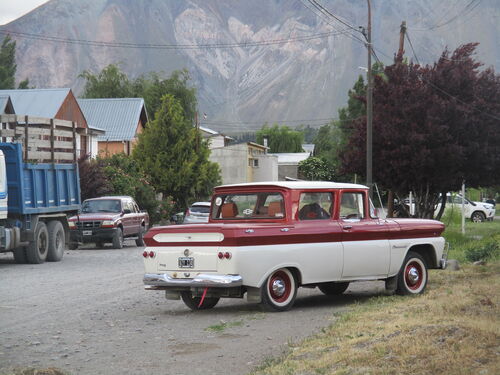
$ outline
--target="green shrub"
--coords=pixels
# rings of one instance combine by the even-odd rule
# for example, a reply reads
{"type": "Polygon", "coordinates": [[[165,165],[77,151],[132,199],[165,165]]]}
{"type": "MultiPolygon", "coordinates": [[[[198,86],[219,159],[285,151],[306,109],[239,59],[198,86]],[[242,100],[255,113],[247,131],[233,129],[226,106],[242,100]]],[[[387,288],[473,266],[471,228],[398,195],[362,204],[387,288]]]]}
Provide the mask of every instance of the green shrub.
{"type": "Polygon", "coordinates": [[[465,248],[465,257],[468,261],[473,262],[482,260],[484,261],[492,259],[498,258],[500,251],[500,243],[499,239],[494,237],[494,238],[479,241],[471,243],[465,248]]]}

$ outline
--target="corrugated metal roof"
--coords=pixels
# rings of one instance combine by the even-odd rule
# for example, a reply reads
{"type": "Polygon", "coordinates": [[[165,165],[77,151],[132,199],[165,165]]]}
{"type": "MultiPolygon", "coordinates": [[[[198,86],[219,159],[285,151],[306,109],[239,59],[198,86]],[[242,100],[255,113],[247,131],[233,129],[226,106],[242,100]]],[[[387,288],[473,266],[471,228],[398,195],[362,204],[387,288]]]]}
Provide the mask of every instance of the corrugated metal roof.
{"type": "Polygon", "coordinates": [[[98,136],[98,141],[129,141],[135,138],[138,124],[144,105],[144,100],[141,98],[116,98],[111,99],[78,99],[79,104],[90,127],[106,130],[104,135],[98,136]]]}
{"type": "Polygon", "coordinates": [[[0,114],[4,114],[8,113],[5,111],[7,110],[9,105],[13,105],[12,104],[10,100],[10,96],[5,94],[0,94],[0,114]]]}
{"type": "Polygon", "coordinates": [[[30,89],[8,90],[0,90],[0,95],[9,95],[12,103],[18,115],[29,115],[39,117],[54,118],[71,90],[68,88],[63,88],[61,89],[30,89]]]}

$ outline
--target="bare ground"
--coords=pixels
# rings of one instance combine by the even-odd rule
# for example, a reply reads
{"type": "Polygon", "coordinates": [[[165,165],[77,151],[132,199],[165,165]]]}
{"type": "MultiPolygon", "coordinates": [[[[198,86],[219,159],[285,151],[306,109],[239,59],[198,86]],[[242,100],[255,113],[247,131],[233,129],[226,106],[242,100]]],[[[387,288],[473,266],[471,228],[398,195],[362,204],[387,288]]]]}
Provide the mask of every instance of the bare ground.
{"type": "Polygon", "coordinates": [[[142,281],[142,249],[129,244],[122,250],[90,248],[66,252],[62,262],[37,265],[15,265],[11,254],[0,254],[0,373],[7,373],[16,368],[58,368],[73,374],[178,374],[246,374],[269,358],[285,352],[289,345],[328,326],[355,302],[383,292],[383,282],[353,283],[344,296],[333,298],[324,296],[316,289],[300,289],[295,306],[291,311],[283,313],[263,313],[259,306],[240,299],[224,299],[212,310],[192,312],[180,301],[166,301],[162,292],[144,291],[142,281]]]}

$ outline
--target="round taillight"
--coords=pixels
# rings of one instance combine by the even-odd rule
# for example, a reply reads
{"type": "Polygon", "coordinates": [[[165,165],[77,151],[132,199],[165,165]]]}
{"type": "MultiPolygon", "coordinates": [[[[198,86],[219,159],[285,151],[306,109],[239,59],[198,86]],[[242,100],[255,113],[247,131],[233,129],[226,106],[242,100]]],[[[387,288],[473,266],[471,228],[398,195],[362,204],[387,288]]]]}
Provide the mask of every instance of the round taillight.
{"type": "Polygon", "coordinates": [[[220,253],[219,251],[218,256],[219,259],[223,259],[224,257],[224,255],[221,251],[220,253]]]}
{"type": "Polygon", "coordinates": [[[149,253],[149,257],[152,258],[156,257],[155,256],[155,252],[151,251],[149,253]]]}
{"type": "Polygon", "coordinates": [[[143,257],[146,258],[147,258],[149,253],[146,251],[143,252],[143,257]]]}
{"type": "Polygon", "coordinates": [[[230,252],[225,252],[224,254],[224,258],[229,259],[231,259],[232,256],[230,252]]]}

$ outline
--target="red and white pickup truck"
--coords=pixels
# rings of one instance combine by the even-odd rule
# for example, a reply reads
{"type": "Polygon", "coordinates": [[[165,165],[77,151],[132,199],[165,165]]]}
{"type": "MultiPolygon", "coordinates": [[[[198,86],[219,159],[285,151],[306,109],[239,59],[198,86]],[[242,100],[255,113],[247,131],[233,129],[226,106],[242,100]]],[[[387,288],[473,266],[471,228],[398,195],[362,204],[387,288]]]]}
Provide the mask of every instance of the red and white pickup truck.
{"type": "Polygon", "coordinates": [[[400,294],[417,294],[423,292],[427,284],[429,268],[444,268],[446,264],[445,241],[441,235],[445,226],[439,221],[415,219],[381,219],[376,217],[370,201],[368,188],[362,185],[327,182],[293,181],[230,185],[217,187],[211,201],[211,210],[208,225],[181,225],[153,228],[144,237],[146,248],[143,254],[145,267],[144,283],[147,290],[165,290],[167,299],[181,299],[192,310],[213,308],[221,297],[241,298],[246,294],[248,302],[262,303],[271,310],[282,311],[290,309],[296,297],[298,287],[317,287],[327,295],[342,294],[353,280],[386,280],[386,286],[400,294]]]}

